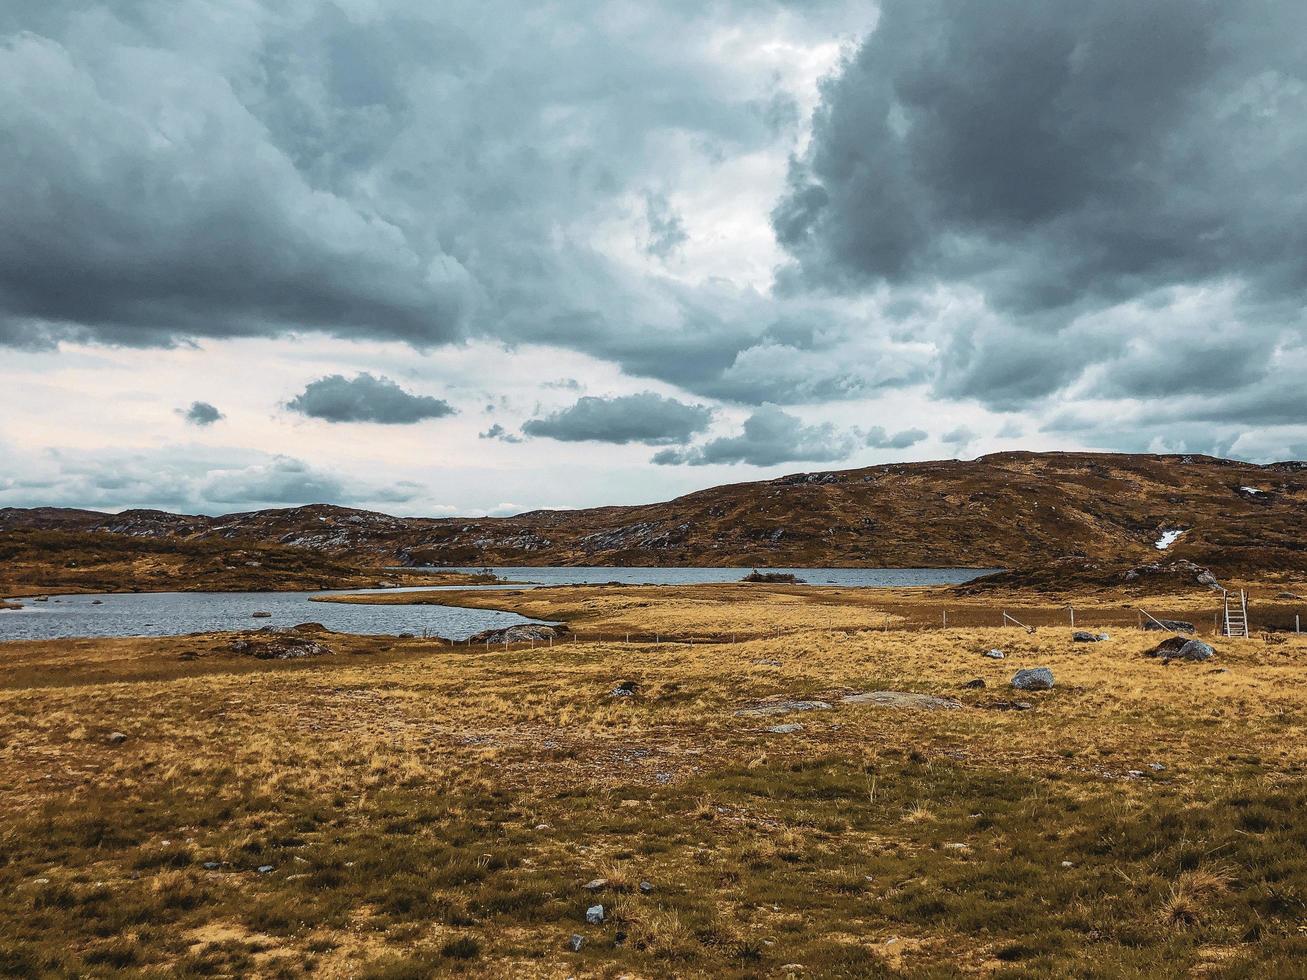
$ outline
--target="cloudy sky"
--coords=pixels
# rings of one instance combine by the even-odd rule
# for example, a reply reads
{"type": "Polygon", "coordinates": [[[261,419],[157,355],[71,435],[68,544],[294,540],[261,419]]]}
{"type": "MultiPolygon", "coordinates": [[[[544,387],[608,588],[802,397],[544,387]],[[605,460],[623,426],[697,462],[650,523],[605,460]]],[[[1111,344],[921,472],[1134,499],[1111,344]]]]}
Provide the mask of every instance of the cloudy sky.
{"type": "Polygon", "coordinates": [[[325,501],[411,514],[473,514],[657,500],[705,486],[806,470],[980,454],[1008,448],[1210,452],[1259,461],[1307,456],[1307,7],[1298,0],[586,0],[336,0],[6,0],[0,17],[0,506],[154,507],[208,513],[325,501]]]}

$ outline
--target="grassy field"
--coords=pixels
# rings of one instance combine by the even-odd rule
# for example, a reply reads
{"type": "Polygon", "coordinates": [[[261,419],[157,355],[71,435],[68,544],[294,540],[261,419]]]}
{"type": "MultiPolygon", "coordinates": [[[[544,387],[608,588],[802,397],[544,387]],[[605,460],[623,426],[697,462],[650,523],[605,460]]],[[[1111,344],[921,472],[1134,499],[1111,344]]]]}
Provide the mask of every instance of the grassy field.
{"type": "MultiPolygon", "coordinates": [[[[1307,955],[1307,670],[1307,641],[1282,634],[1216,641],[1218,657],[1204,663],[1164,663],[1143,654],[1161,637],[1134,629],[1133,602],[1095,599],[1081,616],[1088,627],[1110,626],[1111,641],[1073,644],[1067,625],[1042,624],[1035,634],[966,622],[996,615],[978,600],[957,626],[933,625],[955,598],[935,593],[807,593],[768,586],[649,590],[595,588],[530,592],[493,605],[530,603],[579,630],[712,636],[714,644],[580,642],[504,650],[420,640],[327,636],[333,654],[300,661],[261,661],[229,652],[230,636],[3,644],[0,655],[0,975],[353,977],[498,976],[1159,976],[1302,976],[1307,955]],[[955,698],[953,711],[841,702],[842,696],[878,690],[955,698]],[[1054,690],[1016,693],[1007,683],[1018,668],[1051,667],[1054,690]],[[772,714],[736,713],[795,699],[831,707],[772,714]],[[604,921],[587,924],[586,909],[598,904],[604,921]]],[[[1157,615],[1210,610],[1210,596],[1160,601],[1157,615]]],[[[1022,617],[1058,616],[1057,606],[1017,608],[1022,617]]]]}

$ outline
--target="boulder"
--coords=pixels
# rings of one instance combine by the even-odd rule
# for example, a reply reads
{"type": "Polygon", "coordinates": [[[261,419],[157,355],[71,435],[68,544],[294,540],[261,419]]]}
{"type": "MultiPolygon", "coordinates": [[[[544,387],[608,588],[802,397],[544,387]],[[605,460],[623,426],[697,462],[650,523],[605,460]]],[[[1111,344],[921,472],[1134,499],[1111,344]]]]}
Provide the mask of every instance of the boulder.
{"type": "Polygon", "coordinates": [[[1039,667],[1019,670],[1013,677],[1011,681],[1012,687],[1021,690],[1029,690],[1033,691],[1048,690],[1054,686],[1054,679],[1052,671],[1046,667],[1039,667]]]}
{"type": "Polygon", "coordinates": [[[1094,633],[1087,631],[1082,631],[1078,630],[1073,633],[1072,638],[1074,642],[1082,642],[1086,643],[1103,642],[1110,639],[1110,635],[1106,633],[1094,633]]]}
{"type": "Polygon", "coordinates": [[[845,696],[840,699],[841,704],[856,705],[870,704],[878,706],[896,708],[911,708],[927,710],[954,710],[964,707],[961,703],[951,699],[910,692],[876,691],[845,696]]]}
{"type": "Polygon", "coordinates": [[[1168,636],[1144,655],[1151,657],[1160,657],[1164,660],[1187,660],[1193,662],[1199,662],[1212,659],[1217,654],[1210,644],[1184,636],[1168,636]]]}
{"type": "Polygon", "coordinates": [[[1145,631],[1163,631],[1177,633],[1187,633],[1191,634],[1195,632],[1195,625],[1189,622],[1174,620],[1158,620],[1146,619],[1143,626],[1145,631]]]}
{"type": "Polygon", "coordinates": [[[1171,658],[1191,662],[1201,662],[1209,659],[1215,655],[1215,651],[1212,646],[1198,639],[1189,639],[1171,658]]]}
{"type": "Polygon", "coordinates": [[[572,934],[567,943],[567,947],[571,952],[576,953],[581,950],[585,942],[584,937],[578,934],[572,934]]]}
{"type": "Polygon", "coordinates": [[[599,925],[604,922],[605,914],[605,910],[603,904],[598,904],[588,908],[585,913],[586,923],[593,925],[599,925]]]}

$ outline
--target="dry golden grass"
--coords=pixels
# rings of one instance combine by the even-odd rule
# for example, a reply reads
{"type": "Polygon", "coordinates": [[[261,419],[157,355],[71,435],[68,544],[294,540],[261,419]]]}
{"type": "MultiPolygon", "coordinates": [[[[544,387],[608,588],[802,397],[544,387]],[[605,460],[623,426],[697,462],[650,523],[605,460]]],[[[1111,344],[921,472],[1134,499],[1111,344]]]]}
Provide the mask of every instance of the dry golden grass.
{"type": "Polygon", "coordinates": [[[770,634],[715,644],[591,642],[502,650],[383,638],[330,637],[334,656],[274,664],[227,654],[225,637],[4,644],[0,661],[0,975],[85,974],[414,977],[456,972],[492,976],[859,976],[1005,972],[1012,975],[1289,975],[1307,948],[1300,926],[1306,907],[1307,641],[1220,640],[1215,661],[1167,665],[1142,655],[1160,637],[1121,627],[1106,644],[1072,644],[1068,627],[883,629],[882,610],[949,601],[938,595],[860,596],[848,603],[756,587],[661,591],[595,588],[521,593],[554,619],[564,607],[588,611],[582,626],[724,635],[761,622],[770,634]],[[956,697],[964,711],[924,711],[838,703],[843,694],[875,689],[956,697]],[[835,707],[767,718],[736,715],[738,708],[788,699],[824,700],[835,707]],[[1019,667],[1051,666],[1058,681],[1053,692],[1015,693],[1006,684],[1019,667]],[[612,697],[618,680],[637,681],[637,697],[612,697]],[[586,925],[585,907],[604,904],[605,924],[586,925]],[[579,954],[564,947],[573,932],[587,940],[579,954]],[[785,735],[766,730],[789,721],[804,726],[785,735]],[[1031,710],[997,710],[1017,698],[1031,710]]]}

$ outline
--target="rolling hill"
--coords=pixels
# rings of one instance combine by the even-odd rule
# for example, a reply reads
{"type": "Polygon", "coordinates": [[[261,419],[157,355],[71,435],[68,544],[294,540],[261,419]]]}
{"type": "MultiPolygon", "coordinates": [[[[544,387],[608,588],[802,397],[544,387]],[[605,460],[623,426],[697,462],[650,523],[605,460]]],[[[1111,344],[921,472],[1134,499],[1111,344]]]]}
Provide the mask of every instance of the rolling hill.
{"type": "Polygon", "coordinates": [[[961,461],[904,463],[841,471],[797,474],[767,481],[719,486],[660,503],[566,511],[535,511],[508,518],[402,518],[322,504],[209,517],[140,510],[111,514],[54,508],[0,509],[0,530],[35,529],[289,546],[354,561],[402,565],[752,565],[1036,567],[1076,558],[1120,567],[1184,559],[1229,575],[1307,571],[1307,462],[1258,465],[1198,455],[1147,455],[1014,452],[961,461]],[[1164,552],[1155,547],[1164,534],[1173,541],[1164,552]]]}

